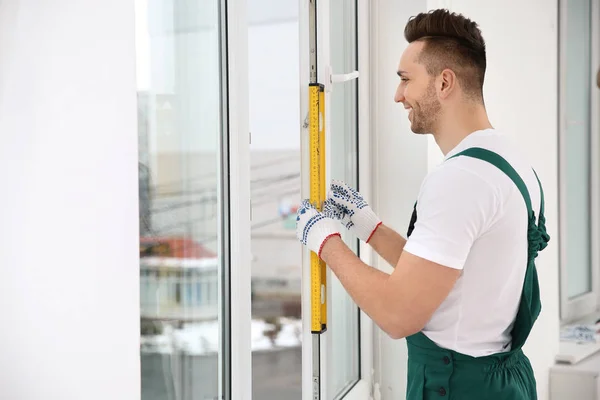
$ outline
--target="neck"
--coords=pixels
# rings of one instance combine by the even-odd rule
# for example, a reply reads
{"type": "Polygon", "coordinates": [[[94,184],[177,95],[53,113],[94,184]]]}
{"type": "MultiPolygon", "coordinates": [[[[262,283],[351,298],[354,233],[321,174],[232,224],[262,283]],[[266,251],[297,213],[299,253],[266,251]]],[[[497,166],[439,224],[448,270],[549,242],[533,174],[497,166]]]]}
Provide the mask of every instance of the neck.
{"type": "Polygon", "coordinates": [[[445,117],[440,120],[439,127],[433,134],[437,144],[444,156],[460,143],[464,139],[472,133],[481,130],[493,128],[488,118],[485,108],[482,104],[475,104],[467,107],[463,106],[451,110],[447,110],[445,117]]]}

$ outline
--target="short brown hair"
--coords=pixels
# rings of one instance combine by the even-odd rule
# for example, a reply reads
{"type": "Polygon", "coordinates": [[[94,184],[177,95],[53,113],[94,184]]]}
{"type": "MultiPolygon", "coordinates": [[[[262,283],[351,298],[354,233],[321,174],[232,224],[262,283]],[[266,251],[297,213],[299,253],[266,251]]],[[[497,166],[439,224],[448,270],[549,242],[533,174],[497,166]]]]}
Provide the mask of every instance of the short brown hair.
{"type": "Polygon", "coordinates": [[[453,70],[466,94],[483,99],[483,88],[486,66],[486,54],[485,43],[478,25],[474,22],[460,14],[452,13],[445,9],[437,9],[425,13],[421,13],[409,19],[404,31],[405,39],[410,43],[417,41],[424,41],[425,45],[417,61],[424,64],[429,75],[437,75],[447,68],[453,70]]]}

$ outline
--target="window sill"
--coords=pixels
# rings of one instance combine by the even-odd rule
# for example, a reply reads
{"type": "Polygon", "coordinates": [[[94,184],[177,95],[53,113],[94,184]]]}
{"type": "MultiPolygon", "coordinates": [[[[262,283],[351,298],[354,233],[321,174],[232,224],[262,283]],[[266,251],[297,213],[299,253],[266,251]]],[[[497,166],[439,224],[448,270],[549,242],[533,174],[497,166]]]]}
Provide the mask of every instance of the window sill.
{"type": "MultiPolygon", "coordinates": [[[[564,341],[559,341],[559,351],[555,358],[556,363],[576,364],[600,351],[600,341],[593,343],[580,343],[564,341]]],[[[577,324],[594,324],[600,317],[600,312],[594,312],[576,321],[565,324],[561,324],[561,329],[564,325],[577,324]]]]}

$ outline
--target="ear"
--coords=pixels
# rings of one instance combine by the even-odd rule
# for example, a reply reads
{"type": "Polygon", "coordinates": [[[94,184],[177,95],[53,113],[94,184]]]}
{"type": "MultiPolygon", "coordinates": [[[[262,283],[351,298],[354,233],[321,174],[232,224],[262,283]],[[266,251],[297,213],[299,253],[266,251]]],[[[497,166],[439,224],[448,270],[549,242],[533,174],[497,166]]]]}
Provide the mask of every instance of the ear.
{"type": "Polygon", "coordinates": [[[439,95],[441,99],[447,99],[451,94],[457,90],[458,83],[456,75],[451,69],[444,69],[440,75],[439,95]]]}

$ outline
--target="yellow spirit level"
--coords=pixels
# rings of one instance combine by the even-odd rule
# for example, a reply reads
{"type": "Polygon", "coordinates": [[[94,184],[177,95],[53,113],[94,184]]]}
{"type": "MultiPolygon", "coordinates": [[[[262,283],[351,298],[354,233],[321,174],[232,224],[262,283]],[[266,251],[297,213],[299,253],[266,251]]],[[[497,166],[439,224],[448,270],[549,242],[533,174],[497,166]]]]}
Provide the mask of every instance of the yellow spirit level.
{"type": "MultiPolygon", "coordinates": [[[[309,141],[310,163],[310,201],[320,212],[326,196],[325,163],[325,116],[324,85],[317,83],[309,83],[309,141]]],[[[317,334],[325,332],[327,325],[326,280],[326,266],[316,253],[311,252],[311,332],[317,334]]]]}

